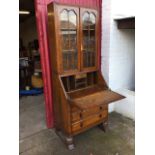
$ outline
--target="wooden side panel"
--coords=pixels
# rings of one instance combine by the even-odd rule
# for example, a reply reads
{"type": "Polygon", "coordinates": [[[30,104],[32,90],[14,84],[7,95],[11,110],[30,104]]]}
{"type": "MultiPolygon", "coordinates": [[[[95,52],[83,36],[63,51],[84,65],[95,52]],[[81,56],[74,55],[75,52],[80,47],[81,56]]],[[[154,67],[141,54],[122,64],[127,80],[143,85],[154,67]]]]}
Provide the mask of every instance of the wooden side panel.
{"type": "Polygon", "coordinates": [[[97,74],[98,80],[98,84],[103,86],[104,89],[108,89],[108,86],[105,80],[100,71],[98,71],[97,74]]]}
{"type": "Polygon", "coordinates": [[[54,90],[53,93],[53,99],[54,115],[55,117],[54,121],[54,125],[56,129],[60,129],[61,127],[61,121],[60,117],[61,118],[60,106],[59,102],[60,104],[60,99],[57,97],[61,95],[60,94],[58,90],[58,76],[56,74],[57,68],[58,70],[58,65],[57,60],[58,58],[56,50],[57,50],[56,43],[56,39],[55,24],[54,7],[54,6],[55,5],[51,4],[49,5],[48,6],[48,27],[47,31],[48,31],[49,44],[50,52],[49,51],[51,66],[52,64],[52,81],[54,90]],[[51,44],[52,43],[54,44],[51,44]]]}
{"type": "Polygon", "coordinates": [[[57,44],[56,29],[56,25],[55,21],[56,23],[55,17],[56,19],[55,14],[55,9],[53,4],[49,4],[51,5],[48,5],[48,33],[49,43],[50,53],[49,51],[50,55],[50,59],[52,67],[52,71],[55,72],[58,70],[58,59],[57,48],[57,44]]]}
{"type": "Polygon", "coordinates": [[[70,111],[70,106],[68,102],[65,94],[64,87],[63,88],[62,83],[60,78],[59,76],[59,80],[58,78],[59,82],[58,85],[60,94],[61,95],[57,97],[60,98],[60,104],[59,102],[60,106],[61,118],[60,117],[61,121],[61,124],[62,128],[61,128],[63,133],[67,134],[65,135],[70,135],[71,133],[71,128],[70,124],[71,126],[70,114],[71,116],[70,111]]]}
{"type": "Polygon", "coordinates": [[[63,124],[62,125],[62,121],[61,117],[62,119],[61,106],[61,100],[59,96],[61,95],[59,89],[58,85],[59,87],[58,75],[57,75],[54,73],[53,72],[52,79],[53,86],[55,89],[53,92],[53,100],[54,114],[54,119],[55,117],[54,121],[54,125],[57,130],[60,130],[61,129],[63,124]]]}

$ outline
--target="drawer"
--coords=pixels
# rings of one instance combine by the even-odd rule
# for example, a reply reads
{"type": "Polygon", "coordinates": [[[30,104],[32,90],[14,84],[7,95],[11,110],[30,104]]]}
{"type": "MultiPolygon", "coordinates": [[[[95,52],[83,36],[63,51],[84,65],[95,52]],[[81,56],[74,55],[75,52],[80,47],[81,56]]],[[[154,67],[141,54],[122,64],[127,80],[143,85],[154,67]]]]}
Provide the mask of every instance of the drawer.
{"type": "Polygon", "coordinates": [[[75,132],[81,130],[90,126],[92,126],[96,124],[96,123],[101,121],[102,120],[106,119],[108,114],[108,110],[104,110],[100,112],[100,113],[93,115],[90,116],[85,119],[82,120],[78,122],[72,124],[72,132],[75,132]]]}
{"type": "Polygon", "coordinates": [[[82,112],[78,111],[71,114],[71,121],[74,122],[80,121],[81,117],[81,113],[82,112]]]}
{"type": "Polygon", "coordinates": [[[73,122],[80,121],[81,116],[81,112],[78,108],[74,107],[72,107],[71,112],[71,121],[73,122]]]}
{"type": "Polygon", "coordinates": [[[83,126],[86,127],[101,120],[107,117],[108,113],[108,110],[103,110],[103,111],[97,114],[91,116],[84,120],[83,121],[83,126]]]}
{"type": "Polygon", "coordinates": [[[89,108],[89,109],[84,111],[83,113],[82,111],[82,117],[85,118],[92,115],[96,114],[108,109],[108,105],[104,105],[100,106],[97,106],[93,108],[89,108]]]}
{"type": "Polygon", "coordinates": [[[85,119],[90,116],[100,113],[104,111],[107,111],[108,107],[108,105],[105,105],[101,106],[97,106],[93,108],[89,108],[88,110],[82,112],[77,108],[72,108],[71,117],[71,121],[74,122],[81,121],[79,120],[85,119]]]}

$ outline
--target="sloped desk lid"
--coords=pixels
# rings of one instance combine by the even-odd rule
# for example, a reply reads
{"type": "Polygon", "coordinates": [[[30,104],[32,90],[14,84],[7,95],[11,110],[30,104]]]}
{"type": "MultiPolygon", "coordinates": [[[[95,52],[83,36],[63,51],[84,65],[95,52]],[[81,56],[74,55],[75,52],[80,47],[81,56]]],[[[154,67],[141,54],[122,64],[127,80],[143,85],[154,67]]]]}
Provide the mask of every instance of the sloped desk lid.
{"type": "Polygon", "coordinates": [[[100,106],[105,104],[109,104],[109,103],[117,101],[122,99],[125,98],[125,97],[117,93],[110,90],[101,90],[103,91],[98,91],[88,95],[80,97],[81,98],[76,98],[72,100],[72,103],[76,105],[75,106],[82,110],[87,110],[88,108],[92,108],[96,106],[100,106]]]}

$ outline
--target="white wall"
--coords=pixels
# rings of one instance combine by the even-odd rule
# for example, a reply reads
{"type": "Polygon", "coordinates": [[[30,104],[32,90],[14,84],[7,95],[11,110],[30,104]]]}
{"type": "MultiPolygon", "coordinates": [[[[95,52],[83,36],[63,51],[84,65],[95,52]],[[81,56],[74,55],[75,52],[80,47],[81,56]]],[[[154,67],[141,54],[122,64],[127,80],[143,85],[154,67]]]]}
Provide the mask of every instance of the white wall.
{"type": "Polygon", "coordinates": [[[130,90],[134,90],[135,88],[135,30],[131,29],[125,30],[121,30],[117,28],[117,24],[115,20],[111,21],[110,43],[110,47],[109,66],[109,85],[111,89],[116,89],[125,88],[130,90]]]}
{"type": "Polygon", "coordinates": [[[105,79],[108,84],[109,84],[109,60],[110,50],[109,52],[110,46],[110,28],[111,8],[110,0],[104,0],[102,3],[102,9],[103,7],[102,12],[102,42],[101,47],[102,45],[101,49],[102,53],[101,51],[101,64],[102,74],[103,74],[105,79]]]}
{"type": "Polygon", "coordinates": [[[113,103],[114,105],[114,109],[112,110],[116,111],[116,112],[121,114],[134,120],[135,120],[135,92],[125,89],[122,89],[115,91],[125,96],[126,98],[121,100],[114,103],[113,103]]]}
{"type": "Polygon", "coordinates": [[[124,115],[133,119],[134,119],[134,95],[130,95],[133,93],[125,89],[134,90],[135,82],[135,77],[134,79],[135,73],[135,30],[127,29],[129,30],[121,30],[117,29],[117,24],[115,20],[114,22],[114,18],[119,17],[127,17],[134,16],[133,0],[116,0],[118,1],[112,0],[104,0],[102,6],[102,33],[103,31],[102,38],[102,55],[101,53],[102,59],[101,65],[103,75],[110,88],[117,91],[119,88],[119,92],[125,95],[127,98],[117,102],[110,104],[109,108],[109,112],[116,111],[124,115]]]}
{"type": "Polygon", "coordinates": [[[134,90],[135,84],[135,34],[135,30],[131,29],[125,29],[127,30],[119,29],[117,28],[117,24],[114,18],[119,15],[123,16],[123,17],[132,15],[133,17],[134,13],[133,8],[131,8],[132,4],[129,0],[124,2],[123,0],[117,0],[119,1],[111,0],[104,0],[102,6],[102,37],[102,55],[101,53],[102,59],[102,72],[108,84],[111,89],[116,89],[125,88],[130,90],[134,90]]]}
{"type": "Polygon", "coordinates": [[[20,38],[22,38],[24,46],[27,46],[29,42],[33,41],[33,40],[38,38],[37,33],[36,20],[34,15],[33,17],[31,17],[19,25],[20,34],[20,38]]]}
{"type": "Polygon", "coordinates": [[[119,17],[126,17],[135,16],[135,0],[110,0],[111,2],[111,12],[112,18],[119,17]]]}

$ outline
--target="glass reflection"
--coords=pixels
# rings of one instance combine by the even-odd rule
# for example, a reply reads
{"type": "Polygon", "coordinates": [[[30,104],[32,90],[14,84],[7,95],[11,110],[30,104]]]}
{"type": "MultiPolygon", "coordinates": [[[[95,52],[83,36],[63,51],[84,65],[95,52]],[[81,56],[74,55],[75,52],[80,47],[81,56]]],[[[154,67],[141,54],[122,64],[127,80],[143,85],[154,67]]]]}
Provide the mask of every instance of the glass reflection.
{"type": "Polygon", "coordinates": [[[92,13],[90,13],[90,27],[91,29],[95,29],[95,15],[92,13]]]}
{"type": "Polygon", "coordinates": [[[68,14],[67,10],[63,10],[60,15],[61,27],[63,29],[67,29],[68,27],[68,14]]]}
{"type": "Polygon", "coordinates": [[[96,46],[95,39],[96,41],[95,33],[96,35],[95,29],[96,21],[96,17],[93,13],[85,12],[83,15],[82,21],[84,22],[82,23],[83,29],[83,42],[82,40],[83,48],[83,63],[84,67],[91,67],[95,66],[95,58],[96,46]]]}
{"type": "Polygon", "coordinates": [[[83,16],[83,28],[86,29],[88,28],[89,24],[89,13],[87,12],[85,12],[83,16]]]}
{"type": "Polygon", "coordinates": [[[72,10],[66,10],[66,9],[62,11],[60,15],[60,31],[61,37],[62,57],[62,61],[63,69],[64,71],[77,69],[78,65],[77,65],[78,63],[77,58],[78,60],[77,43],[77,32],[76,28],[77,22],[77,17],[76,13],[72,10]]]}
{"type": "Polygon", "coordinates": [[[76,19],[76,15],[74,11],[69,11],[69,28],[71,29],[75,29],[76,27],[76,21],[77,23],[76,19]]]}

